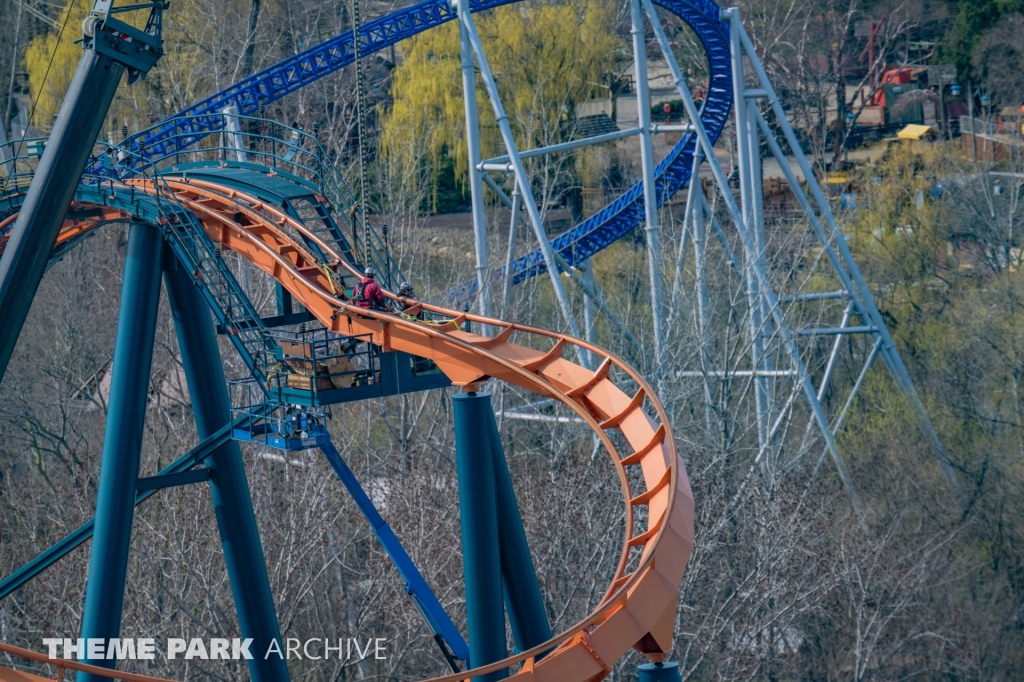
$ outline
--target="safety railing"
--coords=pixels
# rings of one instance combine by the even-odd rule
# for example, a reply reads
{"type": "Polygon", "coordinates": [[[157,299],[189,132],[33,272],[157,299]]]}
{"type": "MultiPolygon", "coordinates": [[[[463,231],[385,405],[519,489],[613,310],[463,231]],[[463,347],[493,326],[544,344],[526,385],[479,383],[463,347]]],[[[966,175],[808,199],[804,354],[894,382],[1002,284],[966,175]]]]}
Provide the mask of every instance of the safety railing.
{"type": "Polygon", "coordinates": [[[214,243],[193,211],[182,205],[172,189],[168,187],[160,172],[148,172],[156,169],[143,165],[137,170],[125,165],[115,169],[121,174],[122,180],[143,180],[154,191],[150,196],[154,197],[161,210],[161,228],[170,245],[184,264],[191,269],[192,277],[218,317],[218,322],[228,331],[228,335],[255,377],[262,383],[268,372],[266,358],[268,351],[273,352],[273,341],[268,337],[261,317],[243,290],[223,257],[221,248],[214,243]]]}
{"type": "MultiPolygon", "coordinates": [[[[386,236],[361,215],[358,202],[316,134],[269,119],[225,113],[203,116],[203,134],[197,133],[197,123],[194,117],[170,119],[117,144],[100,140],[89,160],[83,180],[98,178],[124,179],[155,174],[184,172],[191,168],[214,164],[239,166],[273,172],[304,184],[320,194],[338,227],[330,236],[336,251],[351,255],[356,265],[375,267],[387,289],[396,289],[404,279],[396,261],[392,258],[386,236]],[[149,140],[160,140],[155,144],[149,145],[149,140]]],[[[8,160],[0,164],[0,198],[12,192],[26,190],[48,138],[38,137],[13,140],[0,147],[0,154],[8,160]]]]}
{"type": "Polygon", "coordinates": [[[240,425],[232,429],[232,439],[255,443],[281,450],[303,450],[322,446],[329,437],[326,424],[327,418],[323,410],[307,405],[294,404],[289,402],[266,401],[263,387],[254,376],[229,381],[229,389],[233,419],[240,425]]]}
{"type": "Polygon", "coordinates": [[[373,345],[371,335],[346,336],[321,328],[305,330],[272,330],[268,333],[274,338],[278,351],[268,361],[274,363],[268,379],[272,396],[284,402],[294,402],[295,392],[309,393],[313,404],[319,404],[315,397],[321,392],[369,385],[380,382],[380,364],[379,349],[373,345]]]}
{"type": "MultiPolygon", "coordinates": [[[[128,217],[145,213],[144,205],[149,206],[152,214],[145,217],[156,223],[212,308],[219,324],[229,331],[229,336],[242,358],[265,388],[269,368],[265,359],[274,352],[273,339],[266,336],[262,319],[247,297],[223,258],[221,250],[211,239],[194,213],[181,203],[156,166],[138,159],[130,164],[136,153],[102,144],[95,146],[88,168],[99,168],[102,173],[85,173],[78,195],[100,205],[122,207],[128,217]]],[[[17,211],[15,197],[27,191],[45,144],[45,138],[10,141],[5,188],[0,200],[0,210],[17,211]]],[[[0,240],[10,231],[14,223],[10,221],[0,233],[0,240]]]]}
{"type": "MultiPolygon", "coordinates": [[[[46,144],[48,137],[33,137],[15,139],[0,145],[0,159],[4,159],[0,164],[0,211],[13,209],[12,197],[27,190],[46,144]]],[[[10,226],[5,229],[0,229],[0,236],[3,236],[10,226]]]]}
{"type": "Polygon", "coordinates": [[[312,134],[299,127],[291,127],[271,119],[227,113],[203,116],[204,137],[197,142],[196,117],[173,118],[138,134],[122,144],[115,154],[130,153],[132,158],[165,172],[183,171],[194,166],[215,163],[249,166],[269,170],[305,182],[320,193],[334,212],[344,232],[333,235],[339,252],[351,252],[357,264],[376,267],[390,288],[396,288],[402,279],[398,266],[390,254],[386,238],[360,213],[359,203],[319,139],[317,130],[312,134]],[[147,146],[149,140],[160,140],[151,146],[147,146]]]}

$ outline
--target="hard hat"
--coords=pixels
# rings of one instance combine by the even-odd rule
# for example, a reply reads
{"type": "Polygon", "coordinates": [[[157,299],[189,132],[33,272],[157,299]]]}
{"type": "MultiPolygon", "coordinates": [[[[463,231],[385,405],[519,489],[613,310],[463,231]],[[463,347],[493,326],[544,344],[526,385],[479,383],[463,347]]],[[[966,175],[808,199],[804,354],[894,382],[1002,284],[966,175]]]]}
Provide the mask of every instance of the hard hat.
{"type": "Polygon", "coordinates": [[[400,285],[399,291],[413,291],[413,287],[412,286],[409,282],[405,281],[403,281],[400,285]]]}
{"type": "Polygon", "coordinates": [[[364,276],[372,278],[376,276],[375,268],[371,267],[367,267],[364,272],[364,276]]]}

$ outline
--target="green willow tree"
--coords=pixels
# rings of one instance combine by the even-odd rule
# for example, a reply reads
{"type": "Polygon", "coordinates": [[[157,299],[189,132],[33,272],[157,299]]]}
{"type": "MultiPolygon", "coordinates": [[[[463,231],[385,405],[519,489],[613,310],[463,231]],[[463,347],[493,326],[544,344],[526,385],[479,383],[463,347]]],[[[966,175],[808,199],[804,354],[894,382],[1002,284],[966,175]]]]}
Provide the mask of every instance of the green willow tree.
{"type": "MultiPolygon", "coordinates": [[[[245,44],[251,41],[237,18],[250,15],[250,0],[177,0],[164,16],[163,33],[165,54],[144,81],[130,88],[121,86],[110,109],[104,134],[117,130],[125,123],[134,131],[201,99],[242,75],[236,67],[242,62],[236,54],[212,49],[211,44],[245,44]]],[[[82,55],[81,38],[82,23],[92,6],[92,0],[69,0],[54,22],[56,27],[27,45],[22,62],[29,79],[31,96],[35,106],[32,124],[46,132],[51,128],[82,55]]],[[[137,11],[120,15],[121,19],[142,29],[149,12],[137,11]]],[[[122,1],[119,6],[130,4],[122,1]]]]}
{"type": "MultiPolygon", "coordinates": [[[[621,40],[616,36],[614,7],[592,0],[566,3],[504,7],[474,17],[514,133],[521,150],[556,142],[570,133],[577,105],[607,92],[601,77],[612,69],[621,40]]],[[[455,22],[402,43],[392,83],[393,103],[382,112],[381,152],[386,160],[403,165],[405,172],[422,173],[431,186],[431,211],[437,211],[439,188],[448,173],[457,193],[465,194],[468,168],[458,28],[455,22]]],[[[504,153],[491,105],[478,77],[477,96],[484,156],[504,153]]]]}
{"type": "Polygon", "coordinates": [[[25,50],[24,66],[29,78],[30,92],[35,108],[32,124],[47,130],[51,127],[68,88],[82,54],[81,45],[74,42],[81,38],[81,27],[92,3],[71,1],[65,7],[55,22],[57,27],[64,26],[63,35],[58,28],[35,38],[25,50]]]}

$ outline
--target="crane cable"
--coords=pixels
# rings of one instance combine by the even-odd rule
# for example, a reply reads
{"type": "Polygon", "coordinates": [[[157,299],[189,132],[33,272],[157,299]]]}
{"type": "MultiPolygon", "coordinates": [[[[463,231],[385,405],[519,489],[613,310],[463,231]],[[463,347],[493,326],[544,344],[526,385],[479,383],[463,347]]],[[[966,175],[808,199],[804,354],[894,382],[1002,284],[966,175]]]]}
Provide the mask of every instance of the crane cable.
{"type": "Polygon", "coordinates": [[[356,106],[358,153],[360,188],[359,204],[362,217],[364,261],[365,266],[370,266],[369,228],[366,200],[366,187],[367,183],[364,141],[364,132],[363,74],[361,56],[361,24],[359,0],[352,0],[353,14],[353,42],[356,90],[356,106]]]}
{"type": "MultiPolygon", "coordinates": [[[[32,101],[26,124],[25,130],[22,134],[17,149],[13,152],[16,159],[20,154],[21,150],[21,146],[27,136],[28,128],[32,125],[32,121],[40,98],[47,83],[49,74],[61,42],[64,31],[72,15],[77,7],[79,0],[72,0],[67,9],[67,13],[62,24],[61,24],[53,51],[50,56],[37,96],[32,101]]],[[[13,88],[14,76],[12,69],[12,86],[13,88]]],[[[19,12],[19,31],[20,29],[20,10],[19,12]]],[[[15,45],[15,55],[17,52],[17,45],[15,45]]]]}

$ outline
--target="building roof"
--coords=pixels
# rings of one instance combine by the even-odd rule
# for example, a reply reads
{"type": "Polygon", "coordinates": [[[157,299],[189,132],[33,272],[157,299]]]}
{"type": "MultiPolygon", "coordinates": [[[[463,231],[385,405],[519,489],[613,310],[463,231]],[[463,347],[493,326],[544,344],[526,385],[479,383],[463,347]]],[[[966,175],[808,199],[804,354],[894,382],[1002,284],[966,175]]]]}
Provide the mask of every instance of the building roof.
{"type": "Polygon", "coordinates": [[[897,133],[897,138],[907,140],[920,140],[930,135],[937,134],[937,131],[931,126],[915,124],[911,124],[906,126],[897,133]]]}
{"type": "Polygon", "coordinates": [[[1024,106],[1019,107],[1013,106],[1007,106],[999,111],[999,116],[1005,120],[1010,120],[1024,118],[1024,106]]]}
{"type": "Polygon", "coordinates": [[[582,139],[593,136],[617,132],[619,128],[609,115],[603,112],[595,115],[581,116],[576,119],[576,126],[572,134],[572,139],[582,139]]]}

